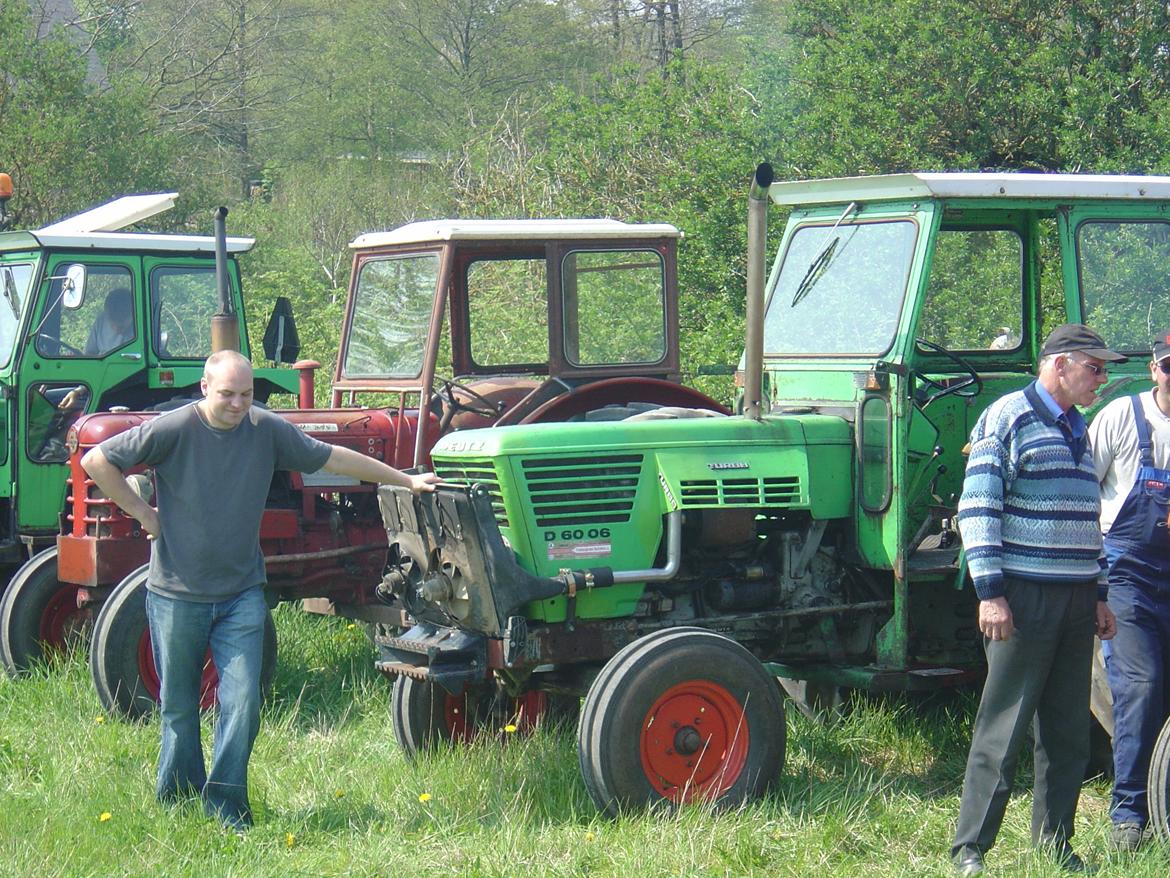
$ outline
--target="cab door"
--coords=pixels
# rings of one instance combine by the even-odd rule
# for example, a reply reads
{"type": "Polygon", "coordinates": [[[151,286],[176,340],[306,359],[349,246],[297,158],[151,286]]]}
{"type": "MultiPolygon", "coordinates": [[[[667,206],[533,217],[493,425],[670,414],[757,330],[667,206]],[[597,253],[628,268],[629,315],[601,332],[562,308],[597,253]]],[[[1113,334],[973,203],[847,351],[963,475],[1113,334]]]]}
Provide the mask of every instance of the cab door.
{"type": "Polygon", "coordinates": [[[17,417],[15,474],[17,526],[24,533],[53,535],[64,500],[68,453],[64,441],[69,426],[81,415],[128,402],[144,380],[144,302],[141,258],[127,255],[53,254],[48,260],[28,327],[15,384],[17,417]],[[69,294],[66,276],[79,277],[75,265],[84,266],[85,272],[79,299],[69,294]]]}

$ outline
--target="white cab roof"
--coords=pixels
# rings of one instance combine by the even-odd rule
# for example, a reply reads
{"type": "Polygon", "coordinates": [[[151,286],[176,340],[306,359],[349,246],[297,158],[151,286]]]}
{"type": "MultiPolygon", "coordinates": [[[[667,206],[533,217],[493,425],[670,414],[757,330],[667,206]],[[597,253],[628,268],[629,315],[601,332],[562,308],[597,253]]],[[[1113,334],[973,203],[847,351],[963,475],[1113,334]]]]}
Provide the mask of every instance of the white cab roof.
{"type": "MultiPolygon", "coordinates": [[[[204,253],[214,253],[215,245],[214,237],[167,234],[104,232],[87,233],[83,232],[58,234],[37,231],[29,233],[41,247],[87,250],[135,250],[169,252],[204,253]]],[[[227,252],[236,253],[251,251],[256,239],[244,237],[227,237],[227,252]]]]}
{"type": "Polygon", "coordinates": [[[912,173],[772,183],[768,193],[775,204],[785,205],[826,204],[862,201],[944,198],[1027,198],[1057,201],[1096,200],[1132,200],[1149,201],[1170,200],[1170,177],[1160,176],[1019,173],[912,173]]]}
{"type": "MultiPolygon", "coordinates": [[[[177,192],[124,196],[84,212],[29,232],[16,232],[0,235],[0,250],[27,249],[35,247],[89,250],[146,251],[196,253],[215,253],[215,237],[171,234],[129,233],[118,231],[132,224],[156,215],[173,207],[177,192]]],[[[227,250],[232,253],[247,252],[255,245],[255,239],[246,237],[227,237],[227,250]]]]}
{"type": "Polygon", "coordinates": [[[414,222],[390,231],[366,233],[357,237],[350,245],[354,250],[404,244],[445,242],[455,240],[487,240],[492,239],[519,240],[594,239],[623,238],[627,239],[652,238],[681,238],[682,234],[675,226],[668,224],[631,224],[609,219],[462,220],[446,219],[414,222]]]}

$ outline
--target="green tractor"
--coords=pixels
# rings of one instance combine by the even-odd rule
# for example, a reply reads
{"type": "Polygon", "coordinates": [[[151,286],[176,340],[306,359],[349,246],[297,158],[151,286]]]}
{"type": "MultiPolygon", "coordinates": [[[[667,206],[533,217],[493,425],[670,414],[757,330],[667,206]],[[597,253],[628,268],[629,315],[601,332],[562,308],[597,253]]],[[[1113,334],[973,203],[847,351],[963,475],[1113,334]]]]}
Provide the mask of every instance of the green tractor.
{"type": "MultiPolygon", "coordinates": [[[[0,641],[0,662],[11,673],[42,657],[44,643],[57,647],[85,640],[95,612],[81,587],[59,580],[57,547],[70,476],[68,429],[87,412],[162,409],[198,395],[203,362],[215,346],[230,346],[248,354],[237,256],[254,246],[252,238],[226,237],[221,207],[214,237],[123,231],[173,206],[176,193],[128,196],[33,231],[3,231],[7,217],[3,204],[12,187],[0,179],[0,431],[0,641]]],[[[300,376],[291,370],[263,369],[257,373],[257,398],[264,401],[273,393],[296,393],[300,376]]],[[[296,336],[290,317],[281,318],[288,338],[296,336]]],[[[287,351],[273,351],[270,358],[288,362],[287,351]]],[[[87,559],[74,557],[74,569],[87,559]]]]}
{"type": "Polygon", "coordinates": [[[809,708],[831,704],[843,689],[922,691],[972,681],[982,672],[982,650],[954,519],[970,428],[991,401],[1032,381],[1045,331],[1066,320],[1089,323],[1134,359],[1117,370],[1101,398],[1144,389],[1150,339],[1170,315],[1170,178],[1011,174],[914,174],[776,183],[766,164],[757,170],[749,200],[748,303],[740,415],[661,407],[615,422],[517,425],[449,434],[432,449],[433,468],[453,486],[423,499],[386,487],[379,494],[391,550],[380,592],[404,606],[415,624],[407,632],[379,637],[379,670],[394,677],[393,713],[396,735],[408,754],[464,738],[541,699],[583,696],[577,727],[580,768],[592,800],[605,811],[699,800],[736,803],[764,793],[783,765],[786,729],[779,679],[809,708]],[[767,202],[789,209],[786,231],[765,283],[767,202]]]}

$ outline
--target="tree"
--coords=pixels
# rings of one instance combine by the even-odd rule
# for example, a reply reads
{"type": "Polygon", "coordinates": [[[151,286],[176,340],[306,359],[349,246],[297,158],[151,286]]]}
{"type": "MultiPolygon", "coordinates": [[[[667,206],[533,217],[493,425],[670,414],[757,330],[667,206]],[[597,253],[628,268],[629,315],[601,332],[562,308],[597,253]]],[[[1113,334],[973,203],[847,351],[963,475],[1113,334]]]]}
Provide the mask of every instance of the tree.
{"type": "Polygon", "coordinates": [[[14,226],[33,227],[95,205],[114,195],[141,188],[166,188],[172,179],[167,165],[175,144],[168,136],[153,137],[152,120],[136,90],[120,87],[105,87],[87,80],[86,54],[58,26],[39,29],[40,18],[34,18],[26,0],[0,0],[0,75],[0,167],[12,174],[17,192],[12,203],[14,226]]]}

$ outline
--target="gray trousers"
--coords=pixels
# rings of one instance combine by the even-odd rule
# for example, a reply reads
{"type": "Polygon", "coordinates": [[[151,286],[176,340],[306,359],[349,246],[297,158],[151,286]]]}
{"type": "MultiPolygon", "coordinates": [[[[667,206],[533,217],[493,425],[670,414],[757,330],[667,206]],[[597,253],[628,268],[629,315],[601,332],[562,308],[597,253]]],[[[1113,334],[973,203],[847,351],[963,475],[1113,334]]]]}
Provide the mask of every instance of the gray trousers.
{"type": "Polygon", "coordinates": [[[969,845],[987,852],[994,844],[1011,794],[1019,753],[1031,724],[1035,740],[1034,759],[1035,778],[1031,831],[1034,846],[1061,845],[1073,836],[1075,811],[1089,756],[1090,683],[1097,596],[1095,581],[1082,584],[1042,583],[1007,576],[1005,593],[1016,629],[1009,641],[984,641],[988,672],[974,726],[961,797],[958,823],[952,854],[969,845]]]}

